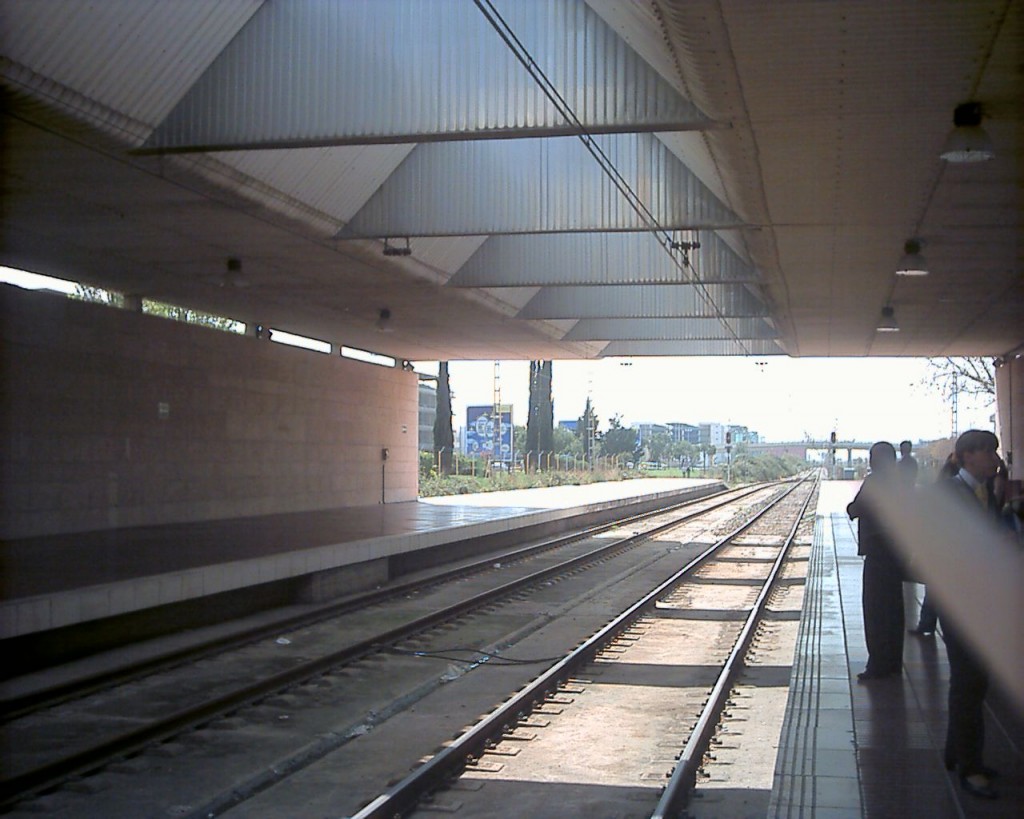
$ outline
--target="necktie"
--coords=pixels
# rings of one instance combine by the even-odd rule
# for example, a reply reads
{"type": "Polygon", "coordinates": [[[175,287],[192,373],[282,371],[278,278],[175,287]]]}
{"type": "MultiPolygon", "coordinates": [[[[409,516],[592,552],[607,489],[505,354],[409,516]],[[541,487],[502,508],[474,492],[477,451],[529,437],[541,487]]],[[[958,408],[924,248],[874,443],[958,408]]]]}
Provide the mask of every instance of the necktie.
{"type": "Polygon", "coordinates": [[[980,482],[974,491],[974,492],[979,501],[984,508],[987,508],[988,504],[988,492],[986,484],[980,482]]]}

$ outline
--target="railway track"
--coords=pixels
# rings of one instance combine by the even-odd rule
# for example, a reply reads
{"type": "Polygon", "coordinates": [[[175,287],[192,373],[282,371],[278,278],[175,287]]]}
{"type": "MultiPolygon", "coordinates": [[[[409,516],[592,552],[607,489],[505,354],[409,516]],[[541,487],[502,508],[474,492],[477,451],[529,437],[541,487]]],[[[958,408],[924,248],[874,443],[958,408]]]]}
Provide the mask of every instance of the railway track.
{"type": "Polygon", "coordinates": [[[355,819],[408,815],[425,802],[430,810],[458,811],[461,816],[577,815],[677,817],[683,813],[723,711],[813,494],[809,489],[797,496],[799,512],[780,515],[788,531],[780,538],[776,521],[751,545],[749,534],[775,506],[730,533],[589,638],[583,644],[411,774],[355,814],[355,819]],[[715,599],[722,585],[741,592],[723,606],[715,599]],[[710,686],[702,678],[712,666],[719,668],[710,686]],[[572,787],[546,788],[546,782],[568,780],[572,787]],[[661,791],[647,810],[639,806],[661,791]],[[623,686],[632,684],[633,690],[624,696],[623,686]]]}
{"type": "MultiPolygon", "coordinates": [[[[281,627],[242,647],[187,660],[175,658],[176,666],[105,686],[92,682],[93,693],[62,692],[60,700],[22,705],[21,715],[3,725],[5,752],[3,795],[10,812],[45,810],[55,815],[140,816],[132,788],[172,760],[174,770],[160,780],[164,796],[149,788],[147,798],[168,806],[162,815],[207,816],[225,812],[388,723],[390,717],[409,710],[443,686],[481,667],[511,669],[520,674],[529,666],[507,650],[565,616],[549,606],[553,589],[559,598],[582,599],[658,569],[667,556],[700,549],[693,541],[672,540],[670,533],[734,517],[736,505],[762,506],[781,489],[763,487],[690,504],[658,517],[628,521],[628,537],[607,528],[513,552],[484,566],[462,567],[456,575],[390,590],[389,597],[372,596],[308,622],[281,627]],[[183,775],[195,788],[181,787],[181,771],[193,768],[199,773],[183,775]]],[[[564,652],[526,659],[543,666],[564,652]]]]}

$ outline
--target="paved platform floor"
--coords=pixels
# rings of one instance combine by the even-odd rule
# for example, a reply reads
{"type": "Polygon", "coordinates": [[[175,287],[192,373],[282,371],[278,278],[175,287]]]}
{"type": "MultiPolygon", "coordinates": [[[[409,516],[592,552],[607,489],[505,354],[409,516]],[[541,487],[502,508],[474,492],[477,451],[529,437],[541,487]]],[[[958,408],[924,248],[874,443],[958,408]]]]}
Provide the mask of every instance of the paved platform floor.
{"type": "Polygon", "coordinates": [[[46,536],[0,543],[0,638],[6,638],[293,577],[300,576],[408,552],[627,504],[639,500],[720,485],[719,480],[650,478],[633,480],[464,495],[390,504],[46,536]]]}
{"type": "MultiPolygon", "coordinates": [[[[851,817],[1024,817],[1024,721],[1000,697],[998,691],[990,690],[986,716],[986,762],[1002,774],[997,783],[1002,798],[994,801],[980,800],[963,793],[955,777],[945,771],[941,757],[945,737],[948,664],[941,636],[922,638],[906,635],[903,677],[862,683],[855,680],[866,661],[861,604],[861,560],[856,553],[856,531],[844,512],[860,482],[827,482],[821,489],[802,620],[769,812],[770,817],[815,817],[819,819],[847,819],[851,817]]],[[[915,625],[923,587],[904,583],[908,627],[915,625]]]]}

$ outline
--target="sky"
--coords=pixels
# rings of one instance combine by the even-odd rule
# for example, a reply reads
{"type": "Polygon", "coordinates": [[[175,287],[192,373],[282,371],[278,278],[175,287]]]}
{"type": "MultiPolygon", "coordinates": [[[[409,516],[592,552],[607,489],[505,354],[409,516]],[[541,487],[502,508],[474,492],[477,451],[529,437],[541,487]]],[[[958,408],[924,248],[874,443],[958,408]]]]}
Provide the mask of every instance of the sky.
{"type": "MultiPolygon", "coordinates": [[[[618,414],[626,426],[644,422],[724,423],[745,426],[759,433],[763,441],[791,441],[827,438],[833,430],[841,440],[927,441],[950,436],[953,428],[950,402],[930,383],[928,359],[898,358],[788,358],[783,356],[721,357],[603,359],[591,361],[554,361],[553,368],[554,422],[579,418],[590,395],[602,431],[611,417],[618,414]]],[[[466,406],[494,404],[494,361],[454,361],[449,364],[456,427],[465,426],[466,406]]],[[[526,424],[529,392],[529,361],[501,361],[499,375],[502,403],[513,405],[513,424],[526,424]]],[[[970,428],[993,429],[994,405],[961,394],[957,426],[961,432],[970,428]]],[[[74,284],[0,267],[0,281],[73,292],[74,284]]],[[[437,362],[415,362],[418,373],[437,375],[437,362]]]]}

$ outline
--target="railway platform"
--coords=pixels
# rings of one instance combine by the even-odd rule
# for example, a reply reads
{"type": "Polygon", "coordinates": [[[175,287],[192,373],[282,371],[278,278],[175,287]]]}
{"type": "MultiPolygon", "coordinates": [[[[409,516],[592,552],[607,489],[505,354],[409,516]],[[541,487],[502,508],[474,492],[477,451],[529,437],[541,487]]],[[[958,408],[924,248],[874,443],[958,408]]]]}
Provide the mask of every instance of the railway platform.
{"type": "MultiPolygon", "coordinates": [[[[862,560],[857,556],[856,533],[844,511],[860,482],[824,482],[820,494],[803,611],[768,815],[781,818],[848,819],[852,817],[1015,817],[1024,815],[1024,723],[994,686],[990,687],[986,708],[986,763],[1002,774],[995,783],[1001,798],[989,802],[963,793],[954,774],[946,771],[943,764],[949,665],[941,635],[925,638],[906,635],[903,677],[859,683],[856,677],[866,662],[861,601],[862,560]]],[[[907,627],[915,625],[924,588],[904,583],[907,627]]]]}
{"type": "MultiPolygon", "coordinates": [[[[1001,772],[998,801],[979,800],[964,793],[942,763],[949,667],[941,637],[906,637],[903,677],[860,684],[856,677],[866,660],[861,609],[861,560],[856,553],[856,532],[844,511],[859,482],[824,482],[820,492],[798,636],[789,681],[788,703],[776,753],[774,780],[758,814],[789,818],[908,817],[1015,817],[1024,814],[1024,722],[993,685],[988,698],[986,762],[1001,772]]],[[[716,481],[656,479],[431,499],[412,503],[245,520],[50,539],[49,543],[11,543],[3,545],[4,619],[16,605],[47,600],[51,613],[66,609],[84,616],[97,611],[94,595],[105,594],[109,605],[133,589],[159,588],[187,595],[191,576],[201,591],[233,580],[249,591],[276,578],[323,573],[353,565],[387,567],[375,561],[413,559],[436,548],[451,549],[477,539],[561,526],[589,515],[614,514],[673,496],[693,497],[720,487],[716,481]]],[[[922,587],[905,583],[907,626],[916,622],[922,587]]]]}
{"type": "MultiPolygon", "coordinates": [[[[464,495],[398,503],[192,523],[107,530],[40,537],[0,543],[0,640],[10,640],[168,607],[179,625],[191,615],[182,606],[202,599],[205,608],[220,619],[246,613],[230,595],[269,605],[311,602],[373,586],[402,573],[503,545],[512,537],[542,537],[578,524],[596,523],[630,511],[640,512],[670,498],[694,498],[723,487],[719,481],[707,479],[641,479],[464,495]]],[[[154,628],[137,622],[135,628],[154,628]]]]}

